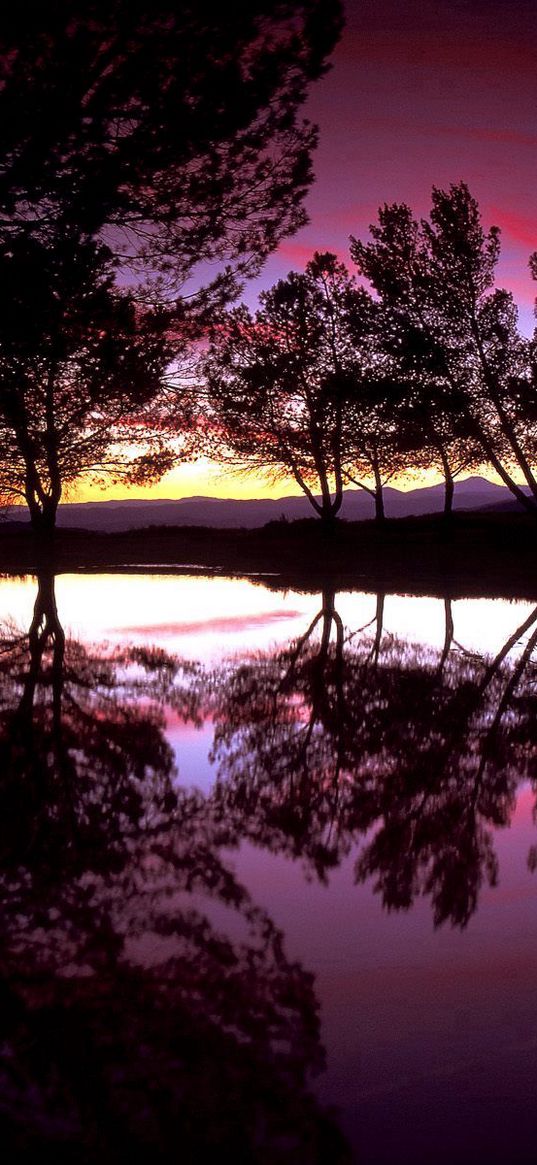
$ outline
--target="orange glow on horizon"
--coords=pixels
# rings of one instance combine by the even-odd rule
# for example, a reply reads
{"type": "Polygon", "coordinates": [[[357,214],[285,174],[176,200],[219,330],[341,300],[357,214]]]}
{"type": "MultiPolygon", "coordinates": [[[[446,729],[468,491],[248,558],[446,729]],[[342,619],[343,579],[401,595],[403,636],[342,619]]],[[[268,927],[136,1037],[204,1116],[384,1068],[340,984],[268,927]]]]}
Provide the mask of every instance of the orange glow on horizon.
{"type": "MultiPolygon", "coordinates": [[[[234,499],[282,498],[288,496],[300,496],[301,490],[292,478],[283,478],[274,484],[257,474],[235,472],[207,459],[200,459],[196,462],[180,465],[169,472],[158,482],[147,486],[129,486],[123,482],[105,486],[89,478],[79,481],[63,495],[63,502],[109,501],[131,499],[166,499],[170,500],[200,496],[234,499]]],[[[442,476],[434,470],[410,471],[393,479],[388,485],[405,492],[415,489],[442,483],[442,476]]],[[[463,475],[458,481],[470,476],[482,476],[500,485],[500,479],[485,466],[463,475]]]]}

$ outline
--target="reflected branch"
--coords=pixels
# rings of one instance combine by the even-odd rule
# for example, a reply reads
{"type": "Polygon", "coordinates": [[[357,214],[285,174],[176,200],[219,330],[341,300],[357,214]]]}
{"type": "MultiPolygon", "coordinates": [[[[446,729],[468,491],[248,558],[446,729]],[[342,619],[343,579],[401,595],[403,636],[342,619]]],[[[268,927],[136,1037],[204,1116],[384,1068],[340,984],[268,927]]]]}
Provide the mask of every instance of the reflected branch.
{"type": "Polygon", "coordinates": [[[448,920],[463,927],[475,911],[483,881],[494,884],[498,877],[492,830],[509,822],[520,781],[533,774],[535,745],[535,707],[531,662],[537,641],[536,630],[518,660],[511,664],[509,654],[537,619],[537,609],[524,620],[492,661],[453,650],[454,625],[450,600],[444,602],[444,640],[439,653],[392,638],[382,643],[384,595],[378,595],[374,634],[347,635],[331,594],[323,594],[320,610],[304,634],[285,650],[254,655],[235,669],[227,665],[213,678],[211,711],[215,725],[213,757],[218,769],[213,801],[222,819],[233,820],[240,834],[272,850],[300,858],[308,872],[323,880],[357,846],[356,880],[372,880],[387,909],[408,909],[419,894],[431,897],[436,925],[448,920]]]}
{"type": "Polygon", "coordinates": [[[3,919],[0,960],[0,1133],[9,1159],[30,1163],[48,1154],[63,1162],[78,1157],[89,1165],[115,1165],[119,1159],[196,1163],[222,1158],[282,1165],[341,1165],[349,1160],[344,1140],[311,1091],[311,1080],[324,1066],[313,976],[286,955],[284,937],[265,910],[257,906],[223,854],[237,844],[237,834],[200,793],[180,787],[166,735],[165,707],[175,708],[184,720],[199,723],[199,671],[155,649],[125,647],[98,651],[71,640],[62,631],[54,597],[54,579],[41,578],[29,634],[5,633],[1,658],[0,745],[2,760],[0,901],[3,919]]]}

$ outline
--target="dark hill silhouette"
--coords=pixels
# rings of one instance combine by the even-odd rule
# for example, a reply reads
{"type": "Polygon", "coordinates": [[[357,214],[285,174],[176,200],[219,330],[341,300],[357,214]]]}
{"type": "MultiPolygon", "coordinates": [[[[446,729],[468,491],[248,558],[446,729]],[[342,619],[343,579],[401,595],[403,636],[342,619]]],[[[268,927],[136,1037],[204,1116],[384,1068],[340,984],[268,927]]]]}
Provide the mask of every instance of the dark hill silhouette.
{"type": "MultiPolygon", "coordinates": [[[[76,503],[65,503],[59,507],[58,526],[64,528],[80,528],[105,532],[120,531],[154,525],[187,525],[223,528],[255,528],[282,518],[291,521],[314,516],[310,504],[304,496],[290,496],[277,499],[224,499],[200,496],[173,500],[126,499],[119,501],[76,503]]],[[[487,510],[521,509],[505,488],[480,477],[471,477],[457,484],[455,492],[455,510],[487,510]]],[[[385,491],[386,517],[395,518],[441,512],[443,508],[443,484],[404,492],[388,486],[385,491]]],[[[374,517],[373,499],[362,490],[347,490],[340,515],[351,522],[374,517]]],[[[29,520],[25,507],[8,507],[4,514],[9,522],[23,522],[29,520]]]]}

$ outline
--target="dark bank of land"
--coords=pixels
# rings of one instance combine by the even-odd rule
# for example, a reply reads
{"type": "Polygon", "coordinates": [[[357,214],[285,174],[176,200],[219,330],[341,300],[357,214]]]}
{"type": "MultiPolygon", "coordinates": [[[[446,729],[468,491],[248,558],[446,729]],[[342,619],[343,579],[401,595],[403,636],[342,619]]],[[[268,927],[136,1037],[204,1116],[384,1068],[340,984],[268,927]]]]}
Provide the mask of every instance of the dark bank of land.
{"type": "Polygon", "coordinates": [[[58,572],[81,571],[213,571],[245,575],[264,575],[275,585],[316,591],[325,586],[459,596],[472,595],[537,599],[537,524],[530,514],[456,514],[448,525],[438,515],[388,520],[380,528],[370,521],[337,524],[333,531],[325,532],[318,521],[276,522],[255,530],[233,530],[202,527],[152,527],[111,534],[74,530],[57,530],[51,551],[40,548],[28,528],[6,525],[0,529],[0,571],[6,574],[25,574],[48,568],[58,572]]]}

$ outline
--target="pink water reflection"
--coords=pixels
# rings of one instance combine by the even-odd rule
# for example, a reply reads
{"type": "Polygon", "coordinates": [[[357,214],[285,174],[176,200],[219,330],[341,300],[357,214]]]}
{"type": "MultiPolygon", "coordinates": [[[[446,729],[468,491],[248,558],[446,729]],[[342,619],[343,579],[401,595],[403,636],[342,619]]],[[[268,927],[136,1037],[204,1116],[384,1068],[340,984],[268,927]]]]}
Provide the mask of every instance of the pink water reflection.
{"type": "MultiPolygon", "coordinates": [[[[534,793],[527,782],[513,794],[514,807],[501,786],[498,799],[509,828],[498,828],[488,802],[476,807],[490,832],[498,861],[498,884],[480,881],[477,906],[463,926],[451,926],[449,917],[435,930],[427,882],[418,883],[410,910],[385,910],[373,876],[357,883],[355,861],[370,837],[351,830],[350,851],[326,868],[324,882],[298,848],[284,857],[279,842],[287,822],[253,842],[245,808],[235,843],[223,856],[252,898],[284,932],[286,953],[316,975],[328,1069],[315,1086],[323,1100],[338,1107],[357,1160],[373,1165],[407,1161],[413,1165],[460,1162],[529,1164],[537,1071],[537,884],[527,860],[537,839],[533,817],[534,793]]],[[[175,752],[179,785],[202,788],[210,811],[217,765],[210,760],[216,723],[240,729],[249,712],[242,704],[233,724],[233,684],[224,682],[250,660],[261,665],[305,633],[319,609],[319,596],[276,593],[243,581],[149,578],[126,590],[127,579],[60,578],[57,599],[65,625],[90,640],[153,642],[202,663],[215,688],[219,664],[224,663],[223,702],[201,700],[200,724],[165,707],[166,735],[175,752]]],[[[453,604],[455,660],[462,660],[461,684],[479,688],[479,669],[469,648],[489,658],[530,614],[529,605],[476,600],[453,604]]],[[[401,652],[401,665],[435,675],[429,656],[443,646],[445,610],[440,599],[386,598],[382,641],[390,645],[398,635],[408,647],[401,652]]],[[[269,690],[287,699],[281,724],[303,728],[311,677],[315,696],[315,643],[304,659],[298,689],[287,676],[268,670],[269,690]]],[[[345,625],[343,645],[349,657],[359,641],[359,630],[375,616],[375,595],[345,594],[335,604],[345,625]]],[[[376,707],[387,736],[396,710],[409,733],[421,707],[398,705],[400,676],[391,683],[388,716],[379,681],[376,707]]],[[[32,605],[33,583],[5,581],[0,586],[1,610],[15,619],[32,605]]],[[[531,711],[533,675],[531,671],[517,713],[508,707],[510,730],[505,744],[521,756],[527,738],[518,734],[517,717],[531,711]]],[[[314,721],[313,743],[322,734],[330,741],[332,704],[314,721]]],[[[251,775],[254,757],[247,749],[239,773],[239,794],[251,775]]],[[[501,686],[477,727],[485,731],[503,697],[501,686]]],[[[459,774],[454,763],[438,793],[448,801],[459,774]]],[[[262,698],[258,707],[261,748],[271,719],[262,698]]],[[[325,753],[320,752],[318,799],[326,792],[325,753]]],[[[457,668],[445,684],[448,696],[457,690],[457,668]]],[[[528,639],[522,636],[512,649],[516,661],[528,639]]],[[[352,715],[361,693],[350,685],[352,715]]],[[[393,668],[394,652],[389,648],[385,663],[393,668]]],[[[186,674],[186,682],[197,683],[196,671],[186,674]]],[[[530,714],[527,757],[532,755],[530,714]]],[[[372,762],[365,775],[375,776],[372,762]]],[[[352,739],[345,744],[352,758],[352,739]]]]}

